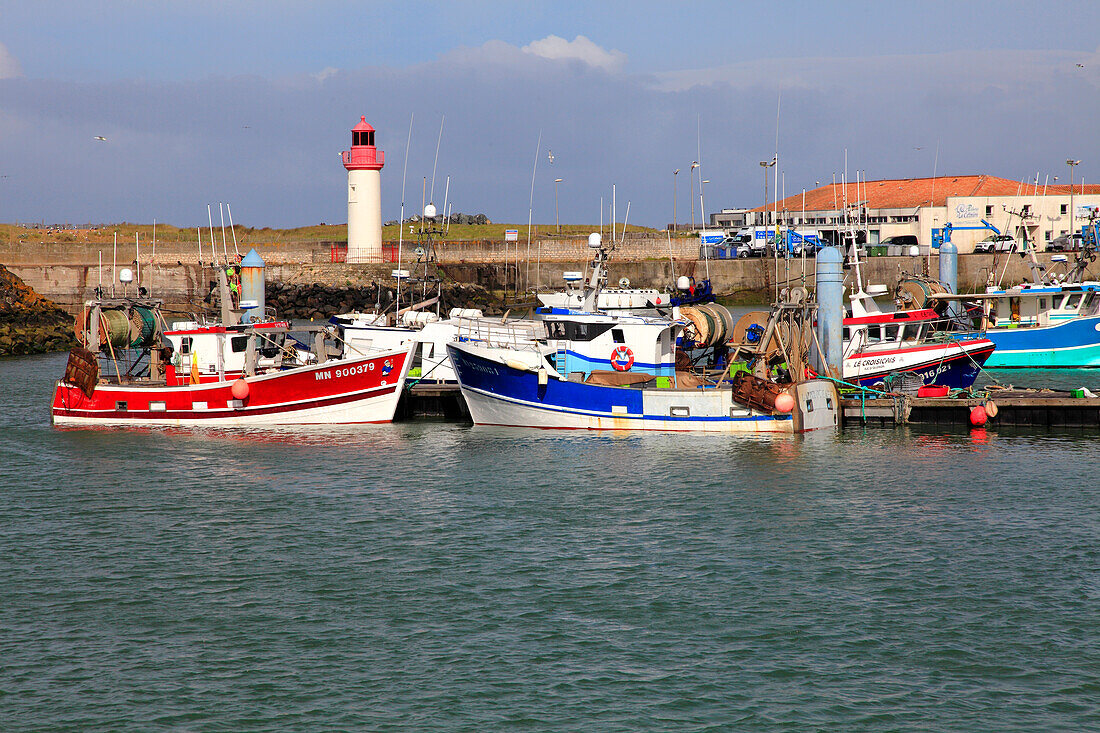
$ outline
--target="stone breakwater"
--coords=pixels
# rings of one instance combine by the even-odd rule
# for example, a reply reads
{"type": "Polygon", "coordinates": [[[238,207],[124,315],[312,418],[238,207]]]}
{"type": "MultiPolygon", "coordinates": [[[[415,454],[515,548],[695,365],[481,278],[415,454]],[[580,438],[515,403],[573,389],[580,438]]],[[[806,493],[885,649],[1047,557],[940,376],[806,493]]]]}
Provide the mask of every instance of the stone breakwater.
{"type": "MultiPolygon", "coordinates": [[[[376,308],[393,310],[392,305],[398,296],[394,286],[376,283],[347,287],[332,286],[317,282],[309,284],[296,284],[281,282],[268,282],[265,294],[267,305],[273,308],[280,318],[324,320],[335,314],[357,311],[370,311],[376,308]]],[[[500,303],[490,291],[480,285],[455,283],[443,285],[440,313],[446,314],[451,308],[479,308],[487,312],[499,311],[500,303]]],[[[402,288],[402,306],[435,296],[435,290],[430,287],[426,297],[416,285],[402,288]]]]}
{"type": "Polygon", "coordinates": [[[0,266],[0,356],[30,354],[66,350],[76,345],[73,317],[53,302],[41,296],[5,267],[0,266]]]}

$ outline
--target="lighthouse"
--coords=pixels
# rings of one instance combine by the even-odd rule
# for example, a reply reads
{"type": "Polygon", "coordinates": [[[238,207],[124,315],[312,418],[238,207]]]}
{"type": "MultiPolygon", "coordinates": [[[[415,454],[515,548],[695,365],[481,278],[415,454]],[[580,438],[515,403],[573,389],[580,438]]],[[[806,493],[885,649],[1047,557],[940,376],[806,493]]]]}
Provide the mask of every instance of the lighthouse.
{"type": "Polygon", "coordinates": [[[360,122],[352,128],[352,144],[350,150],[342,151],[342,162],[348,173],[348,241],[347,262],[382,262],[382,229],[380,172],[384,164],[384,153],[375,147],[375,130],[362,116],[360,122]]]}

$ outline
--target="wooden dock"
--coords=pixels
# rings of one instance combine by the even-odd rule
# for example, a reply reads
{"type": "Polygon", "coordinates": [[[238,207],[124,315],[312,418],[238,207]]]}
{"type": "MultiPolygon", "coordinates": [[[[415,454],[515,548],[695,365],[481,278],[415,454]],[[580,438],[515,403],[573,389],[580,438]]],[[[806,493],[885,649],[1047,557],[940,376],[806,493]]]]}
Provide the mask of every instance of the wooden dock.
{"type": "Polygon", "coordinates": [[[457,384],[417,383],[405,388],[397,409],[396,418],[402,420],[422,418],[438,418],[456,421],[470,421],[470,416],[464,399],[457,384]]]}
{"type": "Polygon", "coordinates": [[[1071,393],[1051,390],[1029,391],[1005,391],[994,392],[990,399],[973,399],[926,398],[907,396],[885,397],[862,400],[857,397],[842,397],[842,421],[845,426],[869,425],[890,426],[907,424],[920,425],[966,426],[970,424],[970,412],[973,407],[986,405],[991,400],[996,406],[996,415],[988,419],[987,426],[1093,429],[1100,429],[1100,398],[1074,398],[1071,393]]]}
{"type": "MultiPolygon", "coordinates": [[[[867,399],[848,396],[841,399],[843,427],[871,426],[890,427],[905,425],[943,426],[970,426],[970,410],[977,406],[988,406],[989,398],[927,398],[900,395],[867,399]]],[[[1070,392],[1049,390],[1031,391],[1004,391],[995,392],[991,398],[996,407],[996,416],[988,418],[987,427],[1061,428],[1095,430],[1100,429],[1100,398],[1074,398],[1070,392]]],[[[401,420],[432,418],[456,421],[470,421],[469,412],[457,385],[419,383],[407,388],[398,407],[397,418],[401,420]]]]}

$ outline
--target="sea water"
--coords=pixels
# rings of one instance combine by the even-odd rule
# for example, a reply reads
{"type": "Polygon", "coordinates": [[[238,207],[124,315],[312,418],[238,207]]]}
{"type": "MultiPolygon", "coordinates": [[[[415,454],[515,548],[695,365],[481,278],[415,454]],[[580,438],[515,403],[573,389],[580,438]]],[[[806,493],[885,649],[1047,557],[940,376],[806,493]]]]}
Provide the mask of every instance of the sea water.
{"type": "MultiPolygon", "coordinates": [[[[800,437],[623,434],[491,429],[444,422],[269,431],[54,429],[47,408],[64,354],[0,360],[5,409],[0,418],[0,730],[370,731],[907,730],[1100,730],[1100,495],[1094,431],[859,429],[800,437]]],[[[1073,372],[1062,386],[1099,386],[1096,372],[1073,372]]],[[[1019,387],[1027,378],[1018,372],[1002,375],[1019,387]]]]}

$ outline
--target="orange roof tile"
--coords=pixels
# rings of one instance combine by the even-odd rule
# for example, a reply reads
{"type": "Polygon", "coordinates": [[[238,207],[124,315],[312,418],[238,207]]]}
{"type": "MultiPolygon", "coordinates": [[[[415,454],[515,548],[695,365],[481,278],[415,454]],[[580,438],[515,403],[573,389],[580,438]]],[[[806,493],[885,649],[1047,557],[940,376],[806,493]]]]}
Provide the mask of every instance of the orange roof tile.
{"type": "MultiPolygon", "coordinates": [[[[1003,178],[985,175],[943,176],[932,178],[893,179],[863,182],[846,184],[848,202],[853,203],[866,198],[870,209],[915,208],[928,205],[945,206],[947,198],[962,196],[1014,196],[1018,194],[1033,193],[1034,186],[1003,178]]],[[[805,209],[809,211],[829,211],[843,208],[845,184],[836,183],[805,192],[805,209]]],[[[777,210],[800,211],[803,207],[803,195],[800,193],[778,201],[777,210]]],[[[1074,184],[1074,193],[1100,194],[1100,185],[1082,185],[1074,184]]],[[[1045,188],[1047,195],[1067,195],[1069,186],[1064,185],[1050,185],[1045,188]]],[[[759,206],[749,211],[759,212],[765,207],[759,206]]],[[[769,203],[766,210],[772,210],[775,204],[769,203]]],[[[1037,192],[1042,193],[1044,189],[1041,185],[1037,192]]]]}

